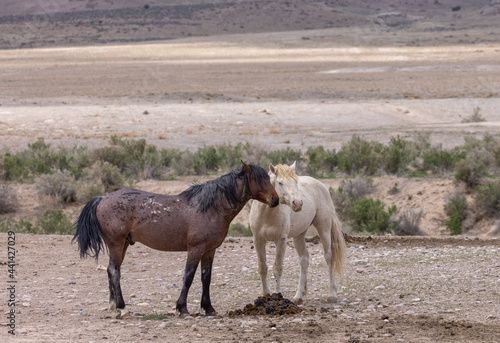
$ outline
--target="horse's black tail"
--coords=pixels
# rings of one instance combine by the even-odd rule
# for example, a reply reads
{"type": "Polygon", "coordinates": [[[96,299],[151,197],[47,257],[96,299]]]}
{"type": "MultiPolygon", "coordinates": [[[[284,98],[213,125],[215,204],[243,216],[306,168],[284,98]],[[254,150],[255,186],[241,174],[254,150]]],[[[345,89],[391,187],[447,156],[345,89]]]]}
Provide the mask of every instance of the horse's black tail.
{"type": "Polygon", "coordinates": [[[96,209],[103,197],[96,197],[88,202],[84,207],[78,219],[74,225],[76,232],[72,240],[72,244],[77,240],[81,259],[87,256],[95,257],[97,260],[99,254],[105,243],[102,228],[96,216],[96,209]]]}

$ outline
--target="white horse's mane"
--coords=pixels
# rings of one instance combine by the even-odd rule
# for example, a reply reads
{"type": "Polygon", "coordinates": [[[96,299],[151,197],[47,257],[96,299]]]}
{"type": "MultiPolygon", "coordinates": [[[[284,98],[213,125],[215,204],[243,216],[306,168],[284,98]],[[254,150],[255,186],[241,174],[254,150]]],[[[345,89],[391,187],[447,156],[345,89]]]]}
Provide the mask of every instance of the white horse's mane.
{"type": "Polygon", "coordinates": [[[275,173],[277,176],[287,179],[285,178],[290,178],[296,181],[298,181],[298,177],[295,172],[294,172],[290,166],[281,164],[279,164],[274,167],[275,169],[275,173]]]}

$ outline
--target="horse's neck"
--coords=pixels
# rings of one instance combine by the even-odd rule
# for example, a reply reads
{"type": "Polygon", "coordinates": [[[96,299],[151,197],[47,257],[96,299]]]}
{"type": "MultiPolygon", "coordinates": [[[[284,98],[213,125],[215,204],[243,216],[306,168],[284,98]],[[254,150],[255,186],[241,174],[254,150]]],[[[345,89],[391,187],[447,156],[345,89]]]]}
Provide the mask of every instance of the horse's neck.
{"type": "Polygon", "coordinates": [[[274,217],[287,214],[283,211],[286,210],[288,206],[283,204],[281,204],[275,207],[271,207],[266,204],[260,202],[256,200],[253,200],[252,206],[256,207],[258,213],[262,216],[270,216],[274,217]]]}
{"type": "Polygon", "coordinates": [[[237,194],[240,201],[236,203],[235,202],[235,206],[232,206],[226,203],[224,206],[227,206],[228,210],[225,215],[226,218],[231,220],[235,218],[244,207],[251,198],[251,194],[247,191],[245,183],[243,178],[237,188],[237,194]]]}

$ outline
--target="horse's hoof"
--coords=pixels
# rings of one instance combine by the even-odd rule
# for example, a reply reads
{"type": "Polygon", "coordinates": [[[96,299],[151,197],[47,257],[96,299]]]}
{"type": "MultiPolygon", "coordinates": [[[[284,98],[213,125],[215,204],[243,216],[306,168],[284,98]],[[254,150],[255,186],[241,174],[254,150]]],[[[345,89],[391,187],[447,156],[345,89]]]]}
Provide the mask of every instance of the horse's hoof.
{"type": "Polygon", "coordinates": [[[217,312],[214,310],[210,311],[208,311],[206,312],[206,316],[217,316],[217,312]]]}
{"type": "Polygon", "coordinates": [[[179,316],[182,318],[189,319],[193,317],[191,317],[189,312],[181,312],[183,313],[179,313],[179,316]]]}
{"type": "Polygon", "coordinates": [[[338,302],[338,298],[334,296],[329,296],[327,299],[327,303],[336,303],[338,302]]]}
{"type": "Polygon", "coordinates": [[[299,305],[303,303],[303,299],[301,298],[294,298],[293,301],[295,304],[299,305]]]}
{"type": "Polygon", "coordinates": [[[131,316],[131,312],[125,309],[117,309],[117,313],[115,318],[118,319],[123,319],[131,316]]]}

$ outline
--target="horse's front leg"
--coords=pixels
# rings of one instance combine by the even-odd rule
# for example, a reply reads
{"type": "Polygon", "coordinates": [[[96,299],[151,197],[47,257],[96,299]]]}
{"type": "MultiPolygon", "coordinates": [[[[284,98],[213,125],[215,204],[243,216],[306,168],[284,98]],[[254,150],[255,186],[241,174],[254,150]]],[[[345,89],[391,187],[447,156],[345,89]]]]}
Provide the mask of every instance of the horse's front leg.
{"type": "Polygon", "coordinates": [[[276,246],[276,253],[275,262],[273,268],[273,272],[275,277],[276,285],[276,292],[278,293],[282,293],[281,282],[282,277],[283,269],[284,258],[286,250],[286,245],[287,237],[282,237],[275,242],[276,246]]]}
{"type": "Polygon", "coordinates": [[[201,269],[202,291],[201,306],[205,311],[207,316],[210,315],[217,315],[217,313],[211,304],[210,295],[210,288],[212,269],[213,262],[214,256],[216,249],[205,252],[201,260],[201,269]]]}
{"type": "Polygon", "coordinates": [[[202,256],[203,252],[200,253],[198,250],[192,250],[188,251],[188,255],[185,270],[183,281],[183,286],[179,297],[176,304],[176,308],[179,312],[181,316],[185,316],[189,315],[187,308],[187,297],[188,293],[193,281],[197,268],[202,256]]]}
{"type": "Polygon", "coordinates": [[[293,299],[294,303],[300,304],[303,302],[303,298],[307,292],[307,272],[309,261],[309,256],[306,245],[305,238],[305,233],[301,235],[293,238],[294,242],[294,246],[297,252],[299,260],[300,270],[300,278],[296,294],[293,299]]]}
{"type": "Polygon", "coordinates": [[[267,265],[266,252],[266,241],[258,239],[254,234],[254,242],[257,255],[258,259],[258,270],[261,280],[262,285],[263,295],[269,294],[271,293],[268,285],[267,278],[268,269],[267,265]]]}

